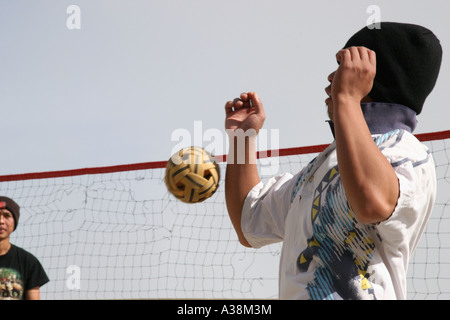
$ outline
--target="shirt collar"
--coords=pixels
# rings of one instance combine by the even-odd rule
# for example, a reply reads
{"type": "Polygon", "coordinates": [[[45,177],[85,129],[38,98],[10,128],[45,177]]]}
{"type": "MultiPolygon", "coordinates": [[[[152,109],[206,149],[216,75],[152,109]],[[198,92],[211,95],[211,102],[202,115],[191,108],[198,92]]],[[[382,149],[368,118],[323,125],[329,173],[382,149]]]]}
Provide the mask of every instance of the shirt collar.
{"type": "MultiPolygon", "coordinates": [[[[402,129],[412,133],[417,125],[416,112],[413,110],[403,105],[390,103],[371,102],[369,103],[362,103],[361,106],[365,119],[371,134],[383,134],[398,129],[402,129]]],[[[328,122],[334,138],[334,126],[333,122],[329,120],[328,122]]]]}

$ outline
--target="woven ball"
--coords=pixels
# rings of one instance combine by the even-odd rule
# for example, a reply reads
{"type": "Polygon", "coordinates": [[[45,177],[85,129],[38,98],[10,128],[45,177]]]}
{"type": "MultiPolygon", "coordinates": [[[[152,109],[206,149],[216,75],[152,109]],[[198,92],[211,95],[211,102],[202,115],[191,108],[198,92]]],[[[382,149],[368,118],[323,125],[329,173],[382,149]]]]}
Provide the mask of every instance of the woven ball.
{"type": "Polygon", "coordinates": [[[210,153],[199,147],[189,147],[181,150],[173,155],[167,162],[165,176],[165,181],[168,191],[174,195],[178,199],[187,203],[198,203],[203,201],[212,196],[219,186],[220,174],[220,168],[210,153]]]}

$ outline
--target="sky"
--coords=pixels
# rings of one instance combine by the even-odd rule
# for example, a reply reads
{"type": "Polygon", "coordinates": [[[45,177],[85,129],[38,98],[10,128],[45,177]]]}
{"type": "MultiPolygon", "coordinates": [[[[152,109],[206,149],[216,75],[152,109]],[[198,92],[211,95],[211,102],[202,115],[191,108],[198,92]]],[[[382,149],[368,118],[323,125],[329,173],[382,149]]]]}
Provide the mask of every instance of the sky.
{"type": "Polygon", "coordinates": [[[206,132],[214,132],[216,141],[222,141],[226,153],[226,141],[224,131],[224,105],[242,92],[255,91],[261,96],[267,117],[263,128],[278,131],[277,147],[283,148],[330,143],[332,136],[326,123],[325,90],[328,75],[337,68],[335,54],[353,34],[365,26],[376,12],[368,10],[372,4],[377,6],[380,20],[421,24],[432,30],[440,39],[444,55],[439,79],[418,119],[416,133],[449,130],[450,68],[447,52],[450,48],[450,2],[446,0],[408,1],[320,0],[316,1],[272,0],[233,0],[227,1],[205,0],[39,0],[0,0],[0,102],[1,146],[0,175],[82,168],[167,160],[180,142],[208,144],[206,132]],[[180,132],[189,134],[192,141],[180,140],[180,132]],[[70,10],[72,4],[78,7],[78,12],[70,10]]]}

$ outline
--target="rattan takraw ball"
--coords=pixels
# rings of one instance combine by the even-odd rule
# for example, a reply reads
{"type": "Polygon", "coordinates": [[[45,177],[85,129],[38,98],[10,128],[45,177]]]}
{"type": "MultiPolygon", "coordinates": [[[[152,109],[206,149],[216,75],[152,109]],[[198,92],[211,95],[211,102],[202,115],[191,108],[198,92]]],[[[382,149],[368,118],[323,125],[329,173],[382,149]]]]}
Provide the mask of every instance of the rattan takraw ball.
{"type": "Polygon", "coordinates": [[[178,199],[187,203],[196,203],[201,202],[212,196],[218,188],[220,177],[220,169],[218,164],[210,153],[199,147],[188,147],[177,152],[167,161],[165,176],[165,181],[168,191],[174,195],[178,199]]]}

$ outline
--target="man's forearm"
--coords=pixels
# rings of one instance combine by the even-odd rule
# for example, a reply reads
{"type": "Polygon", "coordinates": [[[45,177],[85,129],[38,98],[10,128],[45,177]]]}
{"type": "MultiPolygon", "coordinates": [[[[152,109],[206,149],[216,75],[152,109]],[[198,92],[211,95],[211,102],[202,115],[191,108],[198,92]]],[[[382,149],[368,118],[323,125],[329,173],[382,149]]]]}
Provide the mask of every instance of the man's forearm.
{"type": "Polygon", "coordinates": [[[251,137],[245,137],[245,146],[243,150],[244,154],[240,154],[236,137],[232,136],[230,138],[230,151],[227,160],[227,166],[225,180],[225,193],[226,203],[229,215],[234,228],[238,236],[240,243],[245,246],[250,247],[250,245],[244,237],[241,227],[241,218],[242,210],[246,197],[252,188],[260,182],[259,176],[256,163],[255,136],[251,137]]]}
{"type": "Polygon", "coordinates": [[[358,220],[364,223],[375,223],[387,219],[394,210],[398,197],[399,189],[397,177],[392,167],[373,141],[369,130],[365,122],[359,102],[344,99],[335,101],[335,121],[336,147],[340,174],[347,198],[355,213],[358,220]]]}

